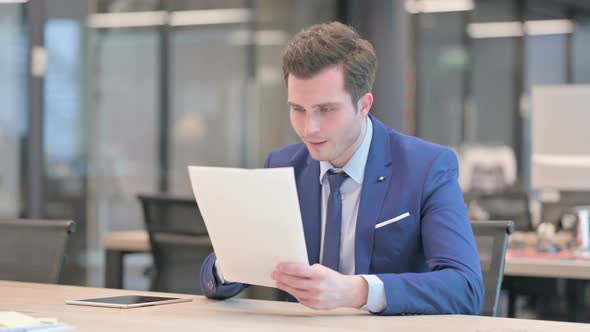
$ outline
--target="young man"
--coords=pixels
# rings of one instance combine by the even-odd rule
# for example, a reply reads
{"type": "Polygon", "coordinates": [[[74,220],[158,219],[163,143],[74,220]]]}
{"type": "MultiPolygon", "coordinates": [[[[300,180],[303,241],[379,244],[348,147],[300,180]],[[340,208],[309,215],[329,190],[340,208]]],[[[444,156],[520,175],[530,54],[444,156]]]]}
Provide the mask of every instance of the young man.
{"type": "MultiPolygon", "coordinates": [[[[283,56],[283,69],[287,85],[291,124],[303,142],[272,151],[264,167],[293,167],[295,174],[310,265],[280,263],[272,275],[278,287],[290,294],[290,299],[314,309],[353,307],[384,315],[401,314],[479,314],[483,299],[484,290],[478,254],[458,180],[458,162],[451,150],[389,129],[369,114],[373,99],[371,92],[376,70],[377,62],[373,47],[347,26],[337,22],[313,26],[297,34],[286,47],[283,56]]],[[[204,263],[201,272],[202,289],[207,297],[220,299],[234,296],[245,288],[245,284],[224,282],[215,266],[216,254],[211,254],[204,263]]]]}

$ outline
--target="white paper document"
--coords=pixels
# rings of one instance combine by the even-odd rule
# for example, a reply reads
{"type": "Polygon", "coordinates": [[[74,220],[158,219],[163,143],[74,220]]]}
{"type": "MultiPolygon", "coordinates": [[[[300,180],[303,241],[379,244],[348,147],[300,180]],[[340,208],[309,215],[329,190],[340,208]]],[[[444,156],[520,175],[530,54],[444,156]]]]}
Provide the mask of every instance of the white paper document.
{"type": "Polygon", "coordinates": [[[204,221],[225,280],[272,287],[276,286],[271,277],[271,273],[279,262],[298,262],[308,264],[308,259],[293,168],[245,169],[189,166],[189,172],[194,194],[204,221]]]}

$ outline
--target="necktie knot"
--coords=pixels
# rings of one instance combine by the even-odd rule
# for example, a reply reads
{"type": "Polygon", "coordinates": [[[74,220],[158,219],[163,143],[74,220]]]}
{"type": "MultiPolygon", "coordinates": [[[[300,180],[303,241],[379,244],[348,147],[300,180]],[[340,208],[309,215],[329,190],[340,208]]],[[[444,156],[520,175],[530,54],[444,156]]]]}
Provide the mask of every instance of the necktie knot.
{"type": "Polygon", "coordinates": [[[344,181],[349,177],[347,173],[343,171],[341,172],[334,172],[333,170],[329,170],[328,173],[328,179],[331,193],[334,193],[339,191],[344,181]]]}

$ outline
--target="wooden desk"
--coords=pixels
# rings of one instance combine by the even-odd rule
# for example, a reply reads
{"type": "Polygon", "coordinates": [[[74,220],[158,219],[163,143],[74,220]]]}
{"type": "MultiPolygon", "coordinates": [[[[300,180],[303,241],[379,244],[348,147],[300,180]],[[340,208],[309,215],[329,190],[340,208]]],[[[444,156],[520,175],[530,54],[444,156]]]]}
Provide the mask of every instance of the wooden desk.
{"type": "Polygon", "coordinates": [[[550,254],[538,255],[531,251],[535,249],[528,249],[521,254],[517,251],[510,250],[507,254],[504,275],[509,276],[536,277],[590,280],[590,260],[586,259],[575,259],[572,255],[567,253],[559,254],[550,254]]]}
{"type": "Polygon", "coordinates": [[[111,249],[120,251],[131,252],[149,252],[150,246],[147,232],[143,230],[138,230],[134,231],[125,231],[111,232],[106,234],[103,238],[102,242],[106,249],[111,249]]]}
{"type": "Polygon", "coordinates": [[[518,284],[527,283],[527,279],[522,278],[537,278],[566,279],[568,306],[567,312],[569,321],[588,321],[588,316],[586,306],[586,284],[590,277],[590,260],[576,258],[570,251],[563,251],[559,253],[551,254],[538,254],[534,248],[529,248],[522,250],[508,250],[506,257],[506,262],[504,271],[505,279],[504,278],[503,288],[508,291],[508,316],[513,317],[515,314],[515,303],[519,288],[518,284]]]}
{"type": "MultiPolygon", "coordinates": [[[[536,277],[590,280],[590,260],[567,260],[551,258],[552,257],[542,258],[518,257],[507,255],[504,272],[506,276],[536,277]]],[[[106,252],[106,258],[105,279],[107,288],[123,288],[123,259],[126,254],[140,252],[150,252],[150,247],[147,232],[142,230],[132,231],[112,232],[105,235],[103,242],[106,252]]]]}
{"type": "Polygon", "coordinates": [[[142,252],[150,252],[150,247],[148,233],[142,229],[137,231],[130,231],[110,232],[103,237],[102,242],[105,248],[106,257],[105,272],[105,286],[108,288],[115,288],[122,289],[124,277],[124,257],[128,254],[142,252]]]}
{"type": "MultiPolygon", "coordinates": [[[[105,278],[105,286],[108,288],[114,288],[123,289],[124,275],[124,257],[129,254],[145,252],[150,252],[150,244],[148,234],[145,230],[138,230],[136,231],[128,231],[112,232],[107,234],[103,237],[102,242],[105,248],[106,255],[105,278]]],[[[203,248],[208,248],[204,252],[206,256],[211,250],[211,245],[208,235],[197,236],[196,243],[190,243],[197,244],[203,248]]],[[[161,234],[162,240],[165,235],[161,234]]],[[[168,240],[174,241],[173,238],[168,240]]],[[[170,236],[165,237],[170,238],[170,236]]]]}
{"type": "MultiPolygon", "coordinates": [[[[549,257],[545,258],[516,257],[507,255],[505,267],[505,275],[514,276],[546,277],[559,278],[590,279],[590,260],[580,261],[554,259],[549,257]]],[[[147,232],[142,230],[135,231],[126,231],[112,232],[108,233],[104,236],[102,241],[108,256],[110,252],[119,258],[114,260],[118,262],[121,261],[120,257],[126,253],[145,252],[150,252],[150,247],[147,232]]],[[[119,287],[108,287],[111,288],[121,288],[119,287]]]]}
{"type": "MultiPolygon", "coordinates": [[[[508,250],[506,257],[506,261],[504,273],[507,276],[532,277],[573,279],[590,280],[590,259],[578,259],[569,251],[564,251],[553,254],[543,254],[539,253],[534,249],[537,242],[537,235],[533,232],[516,232],[509,237],[510,247],[515,247],[517,241],[527,249],[517,250],[508,250]]],[[[562,248],[566,248],[573,237],[572,233],[564,232],[560,232],[556,234],[555,241],[562,248]]]]}
{"type": "Polygon", "coordinates": [[[0,281],[0,293],[2,297],[0,310],[12,310],[36,317],[56,317],[59,321],[76,327],[78,331],[113,331],[124,330],[128,332],[140,331],[142,332],[171,330],[176,331],[188,330],[209,331],[279,331],[287,332],[316,331],[415,331],[464,332],[487,331],[588,332],[589,325],[583,324],[457,315],[379,317],[359,310],[349,309],[341,309],[329,311],[315,311],[294,303],[236,299],[221,301],[212,301],[200,296],[179,295],[192,298],[193,302],[131,309],[120,309],[65,305],[64,300],[131,294],[160,295],[166,296],[171,294],[55,285],[0,281]]]}

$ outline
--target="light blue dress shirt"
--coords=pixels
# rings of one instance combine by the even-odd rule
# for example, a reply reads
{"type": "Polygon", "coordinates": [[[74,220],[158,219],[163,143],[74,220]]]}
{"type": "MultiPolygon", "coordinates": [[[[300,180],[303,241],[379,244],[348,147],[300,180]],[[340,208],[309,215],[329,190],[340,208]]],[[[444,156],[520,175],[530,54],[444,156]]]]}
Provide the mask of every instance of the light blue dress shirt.
{"type": "MultiPolygon", "coordinates": [[[[330,188],[326,174],[331,169],[337,171],[344,171],[348,174],[349,178],[345,180],[340,189],[343,201],[342,208],[342,222],[339,272],[346,275],[355,275],[355,238],[357,219],[360,202],[360,197],[365,170],[367,160],[372,138],[372,123],[369,117],[367,117],[367,127],[364,139],[361,145],[344,167],[340,169],[332,166],[328,161],[320,161],[320,173],[319,180],[322,186],[322,204],[320,262],[323,255],[323,248],[326,219],[327,200],[330,194],[330,188]]],[[[384,285],[382,281],[375,275],[360,275],[365,279],[368,284],[368,294],[367,303],[361,309],[373,312],[381,312],[386,306],[386,299],[384,285]]],[[[215,267],[217,277],[221,283],[225,283],[221,269],[216,260],[215,267]]]]}
{"type": "MultiPolygon", "coordinates": [[[[332,166],[330,162],[324,161],[320,161],[320,173],[319,180],[322,186],[321,230],[320,265],[323,256],[324,236],[326,220],[326,216],[327,202],[330,195],[330,188],[326,174],[331,169],[337,172],[344,171],[348,174],[349,178],[345,180],[340,189],[342,197],[342,220],[340,257],[339,272],[346,275],[355,275],[355,237],[357,221],[362,185],[369,151],[372,139],[372,134],[373,130],[371,121],[367,116],[367,129],[362,143],[344,167],[340,169],[332,166]]],[[[367,303],[361,309],[373,312],[381,312],[386,306],[386,299],[384,285],[382,281],[375,275],[360,275],[368,282],[368,294],[367,303]]]]}

